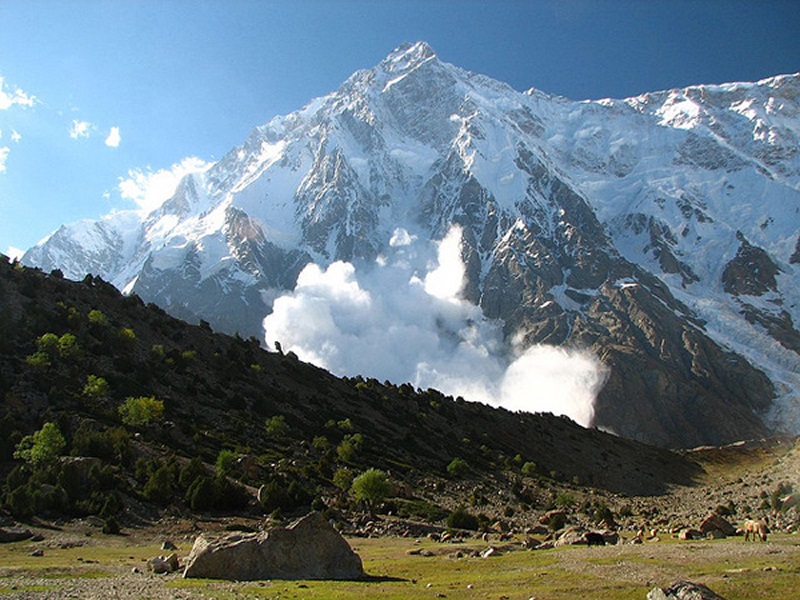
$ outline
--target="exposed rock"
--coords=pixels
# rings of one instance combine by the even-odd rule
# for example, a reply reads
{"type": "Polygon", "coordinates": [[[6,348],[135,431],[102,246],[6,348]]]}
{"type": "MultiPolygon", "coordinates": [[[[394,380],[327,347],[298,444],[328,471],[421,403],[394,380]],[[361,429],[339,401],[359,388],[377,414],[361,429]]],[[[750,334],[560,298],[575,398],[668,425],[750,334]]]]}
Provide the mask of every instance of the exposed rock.
{"type": "Polygon", "coordinates": [[[736,534],[736,528],[728,521],[716,513],[711,513],[701,524],[699,528],[702,533],[706,535],[716,531],[720,532],[725,536],[732,536],[736,534]]]}
{"type": "Polygon", "coordinates": [[[562,532],[555,544],[555,546],[573,545],[586,544],[585,531],[578,527],[569,527],[562,532]]]}
{"type": "Polygon", "coordinates": [[[736,235],[741,245],[736,255],[727,265],[722,276],[723,287],[726,292],[733,295],[743,295],[760,296],[770,291],[775,291],[777,287],[776,277],[780,270],[765,250],[749,243],[740,232],[736,235]]]}
{"type": "Polygon", "coordinates": [[[147,563],[150,570],[157,574],[171,573],[177,571],[179,568],[179,560],[177,554],[173,553],[167,557],[163,556],[159,556],[151,559],[147,563]]]}
{"type": "Polygon", "coordinates": [[[647,593],[647,600],[726,600],[714,592],[704,585],[686,581],[679,581],[674,583],[667,588],[655,588],[647,593]]]}
{"type": "Polygon", "coordinates": [[[184,577],[192,577],[246,581],[267,579],[360,579],[364,574],[361,559],[338,532],[317,512],[313,512],[286,527],[276,527],[268,531],[249,534],[231,534],[213,540],[203,535],[198,537],[187,560],[184,577]]]}
{"type": "Polygon", "coordinates": [[[691,528],[687,528],[681,530],[678,534],[678,539],[683,540],[697,540],[702,539],[706,536],[702,531],[695,529],[691,528]]]}
{"type": "Polygon", "coordinates": [[[559,509],[555,509],[547,512],[539,518],[539,523],[543,525],[547,525],[551,519],[565,517],[564,511],[559,509]]]}
{"type": "Polygon", "coordinates": [[[30,530],[18,527],[6,527],[4,528],[0,528],[0,543],[7,543],[25,540],[32,538],[33,534],[30,530]]]}

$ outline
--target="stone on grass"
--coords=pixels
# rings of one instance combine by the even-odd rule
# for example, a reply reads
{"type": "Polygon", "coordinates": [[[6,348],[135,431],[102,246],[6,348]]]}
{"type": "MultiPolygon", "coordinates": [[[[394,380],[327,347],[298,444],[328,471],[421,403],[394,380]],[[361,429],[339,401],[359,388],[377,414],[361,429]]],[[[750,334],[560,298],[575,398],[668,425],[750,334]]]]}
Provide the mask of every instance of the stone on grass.
{"type": "Polygon", "coordinates": [[[704,585],[686,581],[678,581],[666,588],[655,588],[647,593],[647,600],[726,600],[714,592],[704,585]]]}
{"type": "Polygon", "coordinates": [[[699,528],[706,535],[713,531],[718,531],[722,533],[726,536],[734,536],[736,533],[736,528],[729,522],[721,516],[715,513],[711,513],[701,524],[699,528]]]}
{"type": "Polygon", "coordinates": [[[4,528],[0,528],[0,543],[7,543],[26,540],[32,538],[34,534],[30,530],[18,527],[6,527],[4,528]]]}
{"type": "Polygon", "coordinates": [[[184,574],[185,578],[203,578],[248,581],[272,579],[351,580],[363,578],[364,574],[361,559],[351,548],[347,542],[327,521],[320,512],[313,512],[286,527],[276,527],[265,532],[229,534],[215,539],[201,534],[196,540],[188,558],[184,574]]]}

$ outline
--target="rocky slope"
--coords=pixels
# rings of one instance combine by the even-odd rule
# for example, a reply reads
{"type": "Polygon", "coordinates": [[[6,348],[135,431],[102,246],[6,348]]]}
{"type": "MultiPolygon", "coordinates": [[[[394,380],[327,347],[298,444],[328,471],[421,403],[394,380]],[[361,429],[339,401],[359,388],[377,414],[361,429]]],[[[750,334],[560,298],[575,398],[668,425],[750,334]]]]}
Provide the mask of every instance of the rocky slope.
{"type": "Polygon", "coordinates": [[[500,320],[509,349],[543,343],[590,349],[610,370],[594,407],[594,424],[627,437],[668,446],[722,443],[782,430],[800,432],[800,334],[795,324],[800,317],[800,240],[799,76],[782,76],[756,83],[695,87],[649,94],[630,99],[576,102],[532,90],[520,94],[504,84],[442,62],[425,43],[399,47],[376,67],[355,73],[339,89],[296,112],[255,128],[247,140],[207,170],[187,176],[170,199],[148,215],[118,213],[100,221],[66,225],[25,255],[24,261],[80,279],[89,271],[184,318],[205,319],[221,330],[263,337],[262,323],[277,296],[292,289],[304,265],[348,261],[367,271],[398,254],[392,241],[399,231],[412,239],[441,241],[455,224],[461,230],[462,298],[480,307],[486,318],[500,320]]]}

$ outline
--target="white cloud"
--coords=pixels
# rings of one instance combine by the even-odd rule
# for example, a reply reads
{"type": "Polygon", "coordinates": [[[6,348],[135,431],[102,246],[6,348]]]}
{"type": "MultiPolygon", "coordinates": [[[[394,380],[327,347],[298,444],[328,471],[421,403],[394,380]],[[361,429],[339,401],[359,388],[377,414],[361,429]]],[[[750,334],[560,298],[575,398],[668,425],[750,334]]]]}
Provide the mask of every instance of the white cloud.
{"type": "Polygon", "coordinates": [[[413,236],[406,230],[402,228],[397,228],[393,233],[389,241],[390,247],[399,247],[408,246],[412,244],[417,238],[417,236],[413,236]]]}
{"type": "Polygon", "coordinates": [[[212,165],[196,157],[189,157],[167,169],[162,169],[154,172],[149,170],[136,169],[129,171],[126,179],[120,178],[118,188],[122,197],[131,200],[141,209],[147,212],[152,211],[174,195],[177,185],[184,176],[190,173],[204,171],[212,165]]]}
{"type": "Polygon", "coordinates": [[[357,269],[352,263],[337,262],[324,269],[311,263],[301,273],[294,291],[275,299],[272,313],[264,319],[265,340],[270,345],[276,340],[302,358],[341,375],[363,375],[424,388],[433,387],[445,393],[516,410],[564,414],[584,425],[590,425],[594,414],[594,400],[606,377],[605,367],[590,353],[538,345],[527,349],[511,347],[503,341],[501,323],[487,319],[480,308],[457,297],[463,287],[464,265],[460,258],[461,230],[453,228],[435,250],[422,243],[399,246],[372,266],[357,269]]]}
{"type": "Polygon", "coordinates": [[[11,246],[9,246],[4,253],[8,257],[12,260],[16,259],[20,259],[24,253],[24,251],[18,248],[11,246]]]}
{"type": "Polygon", "coordinates": [[[6,166],[6,162],[10,151],[10,147],[4,146],[6,147],[0,147],[0,174],[7,170],[6,166]]]}
{"type": "Polygon", "coordinates": [[[11,140],[16,143],[18,143],[22,138],[22,137],[16,130],[12,130],[11,136],[11,140]]]}
{"type": "Polygon", "coordinates": [[[12,91],[6,89],[4,78],[0,77],[0,110],[7,110],[15,105],[26,107],[32,107],[36,100],[36,98],[27,94],[18,88],[12,91]]]}
{"type": "Polygon", "coordinates": [[[87,121],[73,120],[69,133],[70,137],[74,139],[85,138],[89,138],[91,134],[91,130],[95,128],[94,124],[87,121]]]}
{"type": "Polygon", "coordinates": [[[105,145],[109,147],[116,148],[118,147],[121,141],[120,129],[116,126],[112,126],[110,130],[108,135],[105,140],[105,145]]]}

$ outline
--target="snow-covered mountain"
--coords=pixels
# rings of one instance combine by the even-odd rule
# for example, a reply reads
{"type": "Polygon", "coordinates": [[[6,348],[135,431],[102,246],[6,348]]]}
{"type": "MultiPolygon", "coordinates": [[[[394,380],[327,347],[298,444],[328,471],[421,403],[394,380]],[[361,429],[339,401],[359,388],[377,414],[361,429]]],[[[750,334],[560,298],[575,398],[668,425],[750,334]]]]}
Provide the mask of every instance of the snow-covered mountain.
{"type": "Polygon", "coordinates": [[[721,443],[781,430],[800,433],[800,156],[800,74],[780,76],[754,83],[698,86],[623,99],[578,102],[532,90],[520,94],[505,84],[442,62],[425,43],[400,46],[376,67],[353,74],[337,91],[254,129],[246,141],[209,168],[185,177],[173,196],[149,214],[115,213],[100,221],[68,224],[27,252],[22,261],[78,279],[91,272],[182,317],[207,320],[218,329],[263,337],[262,323],[277,296],[295,287],[298,275],[310,261],[324,267],[338,260],[367,265],[383,259],[396,232],[427,240],[441,240],[458,224],[465,277],[460,295],[503,324],[504,337],[525,347],[542,343],[590,349],[610,370],[596,403],[594,423],[625,436],[663,445],[721,443]]]}

